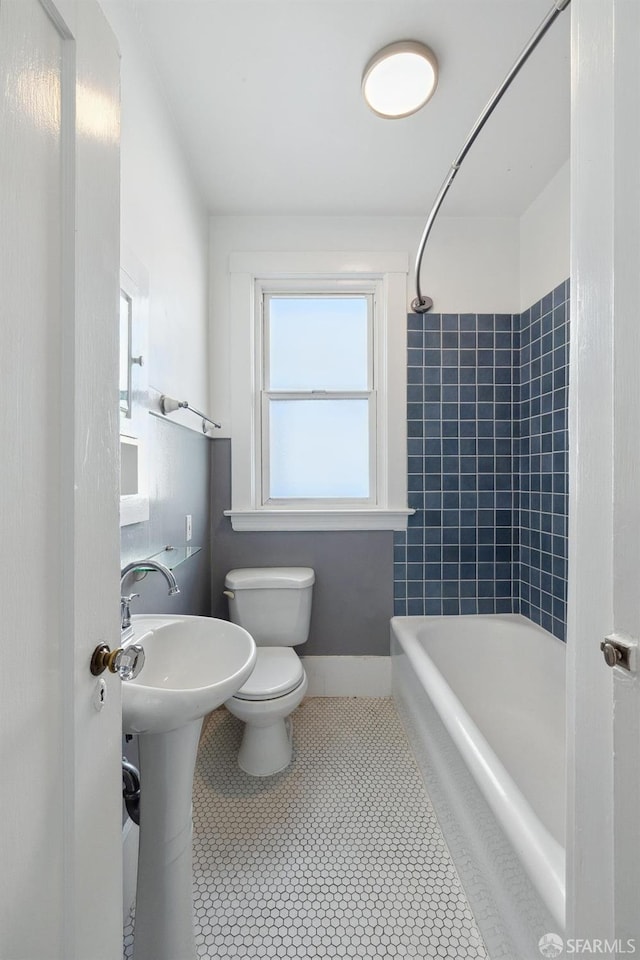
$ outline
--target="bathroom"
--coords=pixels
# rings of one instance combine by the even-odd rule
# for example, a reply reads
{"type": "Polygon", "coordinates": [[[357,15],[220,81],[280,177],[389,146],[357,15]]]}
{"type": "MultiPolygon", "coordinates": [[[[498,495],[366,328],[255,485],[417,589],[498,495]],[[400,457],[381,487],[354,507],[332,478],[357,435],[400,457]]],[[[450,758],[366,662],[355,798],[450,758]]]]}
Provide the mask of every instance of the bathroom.
{"type": "MultiPolygon", "coordinates": [[[[436,834],[441,828],[454,865],[455,901],[448,922],[464,919],[476,940],[431,944],[414,924],[381,913],[380,893],[358,888],[355,898],[371,897],[369,919],[306,921],[311,942],[267,943],[264,924],[248,924],[240,943],[225,942],[232,927],[213,929],[199,816],[217,818],[223,803],[230,837],[241,838],[233,807],[276,819],[296,770],[317,755],[316,774],[332,784],[345,807],[353,801],[353,770],[333,765],[313,737],[339,742],[351,728],[363,751],[357,764],[387,764],[389,795],[381,799],[373,832],[426,789],[392,701],[391,617],[520,615],[567,648],[566,919],[541,931],[565,938],[565,952],[631,952],[624,947],[639,936],[637,678],[606,666],[599,643],[612,634],[633,640],[638,635],[635,452],[625,438],[639,421],[634,368],[637,288],[628,253],[640,245],[634,204],[640,184],[633,160],[640,137],[629,92],[637,81],[638,13],[624,0],[575,0],[562,11],[467,156],[424,252],[421,290],[435,301],[431,312],[416,313],[414,259],[430,204],[481,110],[550,6],[550,2],[102,2],[94,33],[112,31],[121,55],[118,78],[110,60],[110,97],[121,98],[121,121],[96,97],[90,68],[76,107],[85,133],[119,147],[120,222],[113,201],[101,193],[95,208],[111,236],[119,235],[120,285],[131,322],[130,417],[104,423],[104,448],[137,464],[118,541],[116,475],[104,474],[75,507],[73,647],[64,632],[73,603],[68,580],[56,592],[54,524],[43,547],[35,535],[53,516],[37,489],[21,485],[52,475],[57,440],[45,430],[51,410],[75,410],[77,471],[96,453],[83,432],[82,362],[92,345],[77,341],[74,395],[39,396],[43,415],[32,417],[44,460],[26,460],[15,487],[6,487],[8,643],[26,624],[34,636],[44,635],[46,612],[37,620],[37,604],[59,612],[59,638],[17,665],[2,699],[14,712],[2,747],[23,735],[23,782],[1,787],[9,817],[1,960],[122,956],[122,912],[135,897],[135,829],[127,819],[122,830],[118,678],[88,676],[74,698],[65,653],[77,657],[77,675],[99,641],[117,646],[117,578],[111,567],[189,547],[175,571],[179,595],[153,573],[126,583],[132,614],[229,618],[229,570],[270,567],[312,568],[315,578],[308,641],[298,649],[308,679],[306,698],[293,714],[294,762],[274,777],[237,779],[238,720],[216,713],[196,770],[196,943],[200,956],[541,956],[537,938],[511,921],[519,906],[488,889],[481,856],[468,874],[468,837],[458,836],[432,785],[436,834]],[[256,524],[251,471],[252,409],[246,410],[253,375],[246,277],[359,274],[384,278],[387,362],[383,507],[377,515],[296,526],[264,514],[256,524]],[[392,41],[414,38],[432,46],[441,67],[433,98],[416,115],[391,122],[371,114],[361,97],[361,76],[370,56],[392,41]],[[221,427],[184,408],[161,413],[160,396],[185,400],[221,427]],[[42,903],[40,925],[30,924],[17,890],[42,903]],[[32,511],[13,511],[15,500],[32,504],[32,511]]],[[[305,814],[316,827],[307,879],[317,867],[314,896],[348,900],[334,861],[323,876],[332,825],[305,814]]],[[[396,850],[370,856],[390,899],[407,893],[396,850]]],[[[37,411],[36,378],[25,385],[8,369],[4,385],[37,411]]],[[[72,0],[54,3],[74,36],[90,32],[72,0]]],[[[465,655],[468,673],[488,692],[492,688],[484,665],[465,655]]],[[[246,829],[247,865],[260,821],[246,829]]],[[[125,928],[125,951],[131,956],[131,923],[125,928]]]]}

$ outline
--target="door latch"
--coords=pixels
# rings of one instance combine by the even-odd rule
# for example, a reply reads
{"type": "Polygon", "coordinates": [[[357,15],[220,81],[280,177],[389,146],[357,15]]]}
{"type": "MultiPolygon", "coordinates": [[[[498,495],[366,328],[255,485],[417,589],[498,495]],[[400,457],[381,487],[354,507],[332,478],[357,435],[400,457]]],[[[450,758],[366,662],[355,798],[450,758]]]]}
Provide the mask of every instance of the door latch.
{"type": "Polygon", "coordinates": [[[636,645],[633,641],[628,641],[616,635],[610,635],[603,640],[600,645],[605,661],[609,667],[619,666],[625,670],[630,672],[635,670],[635,657],[636,645]]]}

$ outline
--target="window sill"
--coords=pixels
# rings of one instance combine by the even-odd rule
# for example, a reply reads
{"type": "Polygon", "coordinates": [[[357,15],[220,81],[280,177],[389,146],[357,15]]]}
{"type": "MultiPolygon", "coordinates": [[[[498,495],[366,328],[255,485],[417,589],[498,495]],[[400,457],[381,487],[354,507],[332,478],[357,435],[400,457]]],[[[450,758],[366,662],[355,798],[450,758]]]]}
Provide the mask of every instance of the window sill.
{"type": "Polygon", "coordinates": [[[330,510],[265,510],[225,510],[224,515],[230,517],[233,531],[328,531],[351,530],[406,530],[408,517],[416,511],[409,509],[368,509],[356,510],[352,509],[330,510]]]}

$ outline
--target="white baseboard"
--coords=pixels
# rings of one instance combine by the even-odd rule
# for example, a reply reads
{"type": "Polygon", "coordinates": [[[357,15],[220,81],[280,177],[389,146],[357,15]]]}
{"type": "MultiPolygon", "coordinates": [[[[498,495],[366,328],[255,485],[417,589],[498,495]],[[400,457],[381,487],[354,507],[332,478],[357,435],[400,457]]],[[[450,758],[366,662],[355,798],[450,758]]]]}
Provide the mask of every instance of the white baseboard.
{"type": "Polygon", "coordinates": [[[307,696],[386,697],[391,696],[391,658],[382,656],[310,656],[301,658],[309,681],[307,696]]]}
{"type": "Polygon", "coordinates": [[[122,830],[123,862],[123,914],[126,920],[135,898],[137,875],[139,828],[132,820],[127,819],[122,830]]]}

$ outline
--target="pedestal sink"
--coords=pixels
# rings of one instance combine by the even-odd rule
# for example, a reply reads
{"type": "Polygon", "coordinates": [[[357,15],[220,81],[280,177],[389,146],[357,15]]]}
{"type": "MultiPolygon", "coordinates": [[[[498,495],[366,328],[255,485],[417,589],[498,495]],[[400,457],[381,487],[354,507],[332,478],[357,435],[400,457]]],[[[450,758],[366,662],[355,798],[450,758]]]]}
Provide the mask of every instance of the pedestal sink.
{"type": "Polygon", "coordinates": [[[134,634],[126,643],[142,643],[147,659],[138,677],[123,684],[123,733],[138,734],[141,785],[139,851],[133,960],[195,960],[196,952],[193,927],[192,871],[192,827],[191,804],[193,774],[203,717],[232,696],[244,683],[254,667],[256,652],[253,638],[238,625],[214,618],[179,616],[133,616],[134,634]]]}

